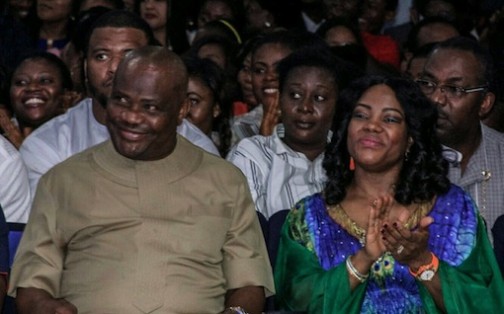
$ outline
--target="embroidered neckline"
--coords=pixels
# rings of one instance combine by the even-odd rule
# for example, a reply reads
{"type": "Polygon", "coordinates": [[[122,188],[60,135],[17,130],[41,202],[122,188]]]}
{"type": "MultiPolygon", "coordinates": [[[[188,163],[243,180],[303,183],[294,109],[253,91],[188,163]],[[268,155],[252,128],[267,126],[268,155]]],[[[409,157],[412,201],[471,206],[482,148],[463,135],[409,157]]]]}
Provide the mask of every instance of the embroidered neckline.
{"type": "MultiPolygon", "coordinates": [[[[359,240],[360,244],[363,246],[365,245],[366,237],[366,230],[363,228],[357,225],[357,223],[349,217],[339,202],[338,204],[334,205],[327,205],[327,210],[329,215],[335,222],[339,224],[350,234],[359,240]]],[[[418,224],[420,220],[428,214],[432,210],[435,200],[418,203],[417,202],[417,206],[413,212],[404,226],[409,229],[418,224]]]]}

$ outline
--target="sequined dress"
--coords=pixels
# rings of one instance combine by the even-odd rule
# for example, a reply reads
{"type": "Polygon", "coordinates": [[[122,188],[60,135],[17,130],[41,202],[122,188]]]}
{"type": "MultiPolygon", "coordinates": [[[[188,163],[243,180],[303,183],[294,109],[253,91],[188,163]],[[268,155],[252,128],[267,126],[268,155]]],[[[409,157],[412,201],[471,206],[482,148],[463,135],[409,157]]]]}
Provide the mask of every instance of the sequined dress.
{"type": "MultiPolygon", "coordinates": [[[[371,266],[369,279],[364,283],[359,285],[351,292],[345,265],[346,257],[354,254],[362,248],[362,240],[343,223],[339,224],[332,217],[321,194],[315,194],[299,201],[289,215],[283,228],[279,252],[275,269],[275,278],[277,289],[277,303],[285,310],[303,310],[312,313],[437,313],[438,309],[426,288],[410,274],[407,267],[395,261],[391,254],[386,254],[371,266]]],[[[486,307],[489,314],[504,307],[504,285],[481,220],[470,197],[457,186],[452,186],[447,194],[438,196],[430,212],[425,212],[435,220],[430,226],[429,248],[439,259],[441,263],[439,270],[443,292],[443,297],[448,313],[471,313],[471,309],[480,312],[486,307]],[[484,298],[484,303],[478,301],[478,296],[484,298]]]]}

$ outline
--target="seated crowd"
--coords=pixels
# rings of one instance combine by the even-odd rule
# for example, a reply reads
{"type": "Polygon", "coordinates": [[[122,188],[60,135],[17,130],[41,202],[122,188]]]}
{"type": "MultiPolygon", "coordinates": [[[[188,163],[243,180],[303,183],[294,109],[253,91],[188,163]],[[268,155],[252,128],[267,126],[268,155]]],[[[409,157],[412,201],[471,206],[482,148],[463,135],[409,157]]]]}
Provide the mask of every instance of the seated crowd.
{"type": "Polygon", "coordinates": [[[504,16],[494,2],[442,0],[201,0],[7,0],[0,5],[0,307],[3,313],[358,313],[498,313],[504,310],[504,45],[499,35],[504,31],[504,16]],[[410,19],[400,22],[393,20],[406,1],[410,7],[410,19]],[[23,232],[14,240],[14,230],[23,232]]]}

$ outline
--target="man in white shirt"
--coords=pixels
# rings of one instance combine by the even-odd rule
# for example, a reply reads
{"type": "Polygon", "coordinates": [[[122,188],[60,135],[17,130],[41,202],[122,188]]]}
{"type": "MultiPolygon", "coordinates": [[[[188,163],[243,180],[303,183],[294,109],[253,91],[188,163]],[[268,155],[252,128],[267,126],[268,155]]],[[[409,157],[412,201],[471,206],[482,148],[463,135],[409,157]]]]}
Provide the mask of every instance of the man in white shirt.
{"type": "MultiPolygon", "coordinates": [[[[90,98],[86,98],[65,114],[57,117],[47,122],[27,137],[20,148],[20,152],[27,167],[30,186],[33,196],[39,179],[46,172],[55,165],[73,155],[108,139],[109,135],[105,126],[105,106],[111,90],[112,80],[119,62],[129,50],[155,43],[150,27],[143,20],[133,13],[118,10],[106,13],[97,20],[91,28],[85,49],[84,67],[90,98]]],[[[218,155],[218,151],[209,138],[205,143],[206,136],[199,136],[197,129],[184,120],[178,131],[196,145],[206,148],[210,147],[207,150],[218,155]]]]}
{"type": "Polygon", "coordinates": [[[19,153],[15,147],[6,139],[2,136],[0,136],[0,204],[3,209],[6,221],[8,222],[27,223],[30,205],[30,192],[26,169],[19,153]]]}

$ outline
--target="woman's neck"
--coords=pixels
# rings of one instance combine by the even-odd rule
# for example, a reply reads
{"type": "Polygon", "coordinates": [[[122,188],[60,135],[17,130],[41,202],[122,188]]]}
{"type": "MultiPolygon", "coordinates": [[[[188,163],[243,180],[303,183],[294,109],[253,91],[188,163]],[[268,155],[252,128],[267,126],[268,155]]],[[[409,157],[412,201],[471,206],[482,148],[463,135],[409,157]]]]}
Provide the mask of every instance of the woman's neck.
{"type": "Polygon", "coordinates": [[[18,119],[18,126],[21,133],[23,137],[27,137],[30,134],[37,128],[42,124],[36,125],[34,125],[26,123],[18,119]]]}
{"type": "Polygon", "coordinates": [[[46,22],[42,24],[39,33],[39,37],[43,39],[49,39],[53,40],[58,39],[62,39],[66,38],[67,34],[67,20],[63,20],[59,21],[51,22],[46,22]]]}
{"type": "Polygon", "coordinates": [[[162,27],[155,30],[153,30],[154,36],[163,46],[167,46],[166,29],[166,27],[162,27]]]}
{"type": "Polygon", "coordinates": [[[387,173],[372,173],[357,169],[356,169],[353,180],[348,189],[347,193],[354,196],[371,200],[373,200],[380,196],[383,196],[387,194],[394,195],[395,191],[395,187],[398,179],[399,173],[398,171],[390,171],[387,173]]]}

